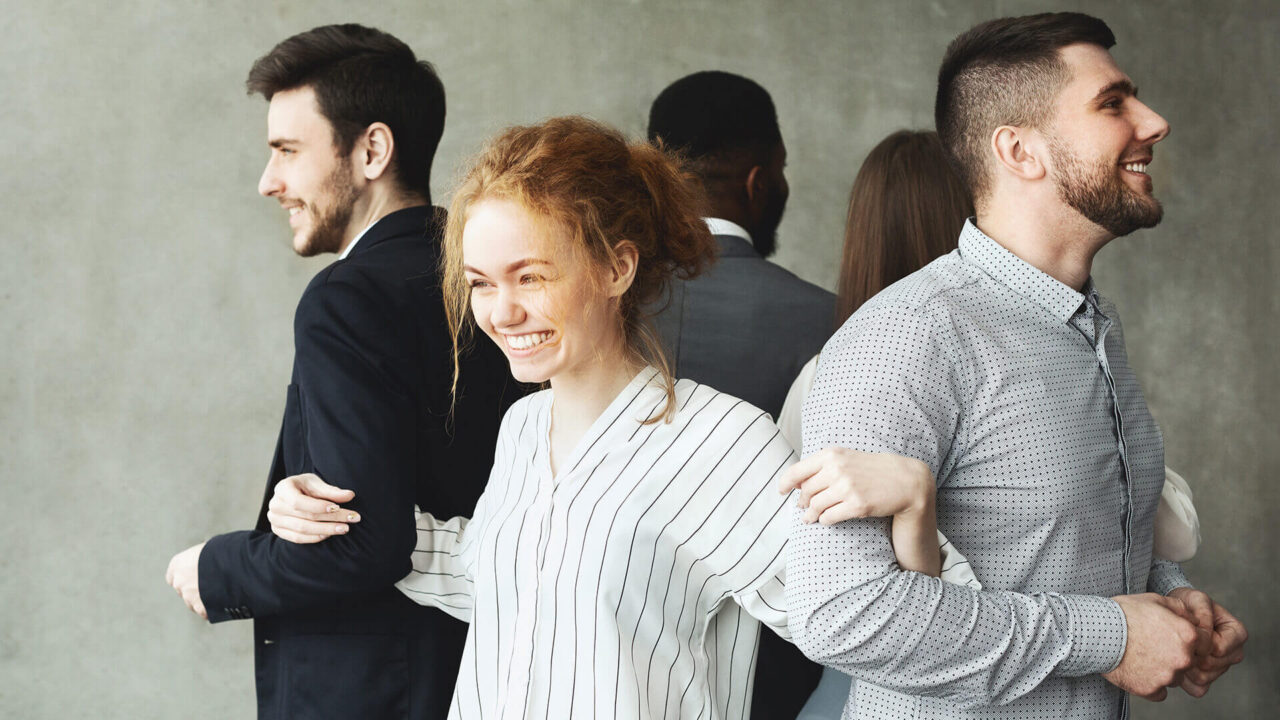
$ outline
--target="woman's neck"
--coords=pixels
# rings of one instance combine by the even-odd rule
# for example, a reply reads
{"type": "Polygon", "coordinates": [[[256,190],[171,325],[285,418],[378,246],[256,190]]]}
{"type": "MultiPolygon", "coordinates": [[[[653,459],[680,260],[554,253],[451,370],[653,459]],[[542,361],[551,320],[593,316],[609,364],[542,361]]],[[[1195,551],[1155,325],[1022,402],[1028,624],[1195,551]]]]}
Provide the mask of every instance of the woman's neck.
{"type": "Polygon", "coordinates": [[[550,437],[552,471],[558,472],[557,461],[567,459],[582,437],[597,419],[642,368],[620,349],[579,368],[550,379],[553,396],[550,437]]]}

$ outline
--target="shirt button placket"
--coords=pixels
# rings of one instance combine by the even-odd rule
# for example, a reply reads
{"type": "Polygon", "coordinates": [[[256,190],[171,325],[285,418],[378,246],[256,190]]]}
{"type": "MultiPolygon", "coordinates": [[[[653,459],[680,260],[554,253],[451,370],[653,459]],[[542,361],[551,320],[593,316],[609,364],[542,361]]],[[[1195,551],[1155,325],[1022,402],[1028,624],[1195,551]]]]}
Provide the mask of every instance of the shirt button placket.
{"type": "Polygon", "coordinates": [[[1105,338],[1112,324],[1110,320],[1098,312],[1095,317],[1101,319],[1101,327],[1095,343],[1095,352],[1107,383],[1111,398],[1117,444],[1121,462],[1125,489],[1124,506],[1124,535],[1123,556],[1124,582],[1126,593],[1137,592],[1132,586],[1131,547],[1132,509],[1133,503],[1132,496],[1133,490],[1126,442],[1124,432],[1124,422],[1114,379],[1106,352],[1105,338]]]}

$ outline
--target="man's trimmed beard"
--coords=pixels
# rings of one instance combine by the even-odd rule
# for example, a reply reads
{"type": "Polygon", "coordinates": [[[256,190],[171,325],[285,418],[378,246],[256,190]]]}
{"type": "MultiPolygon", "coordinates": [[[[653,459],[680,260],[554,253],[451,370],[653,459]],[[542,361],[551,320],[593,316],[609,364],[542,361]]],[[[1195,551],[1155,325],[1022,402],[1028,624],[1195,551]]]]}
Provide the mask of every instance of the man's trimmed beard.
{"type": "Polygon", "coordinates": [[[769,196],[760,227],[752,231],[752,243],[755,250],[764,258],[770,257],[777,249],[777,231],[784,213],[787,198],[781,194],[776,186],[771,186],[769,196]]]}
{"type": "Polygon", "coordinates": [[[355,202],[361,196],[351,180],[352,163],[349,157],[339,154],[338,163],[322,184],[319,196],[314,203],[307,203],[305,208],[313,222],[301,248],[294,248],[299,256],[310,257],[324,253],[337,253],[341,250],[353,211],[355,202]]]}
{"type": "Polygon", "coordinates": [[[1055,172],[1054,181],[1060,198],[1088,219],[1117,237],[1125,236],[1138,229],[1154,227],[1162,220],[1163,206],[1156,198],[1137,193],[1121,179],[1119,166],[1102,161],[1090,164],[1076,155],[1056,136],[1049,136],[1049,149],[1055,172]]]}

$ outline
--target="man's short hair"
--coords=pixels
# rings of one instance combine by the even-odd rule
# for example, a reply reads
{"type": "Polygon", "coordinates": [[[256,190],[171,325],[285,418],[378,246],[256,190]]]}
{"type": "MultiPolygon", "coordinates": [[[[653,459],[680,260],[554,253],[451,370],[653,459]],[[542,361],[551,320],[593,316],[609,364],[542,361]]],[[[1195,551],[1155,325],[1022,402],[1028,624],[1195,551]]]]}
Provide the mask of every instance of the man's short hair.
{"type": "Polygon", "coordinates": [[[1108,49],[1115,44],[1115,37],[1103,20],[1080,13],[1062,12],[996,19],[978,25],[957,37],[948,47],[939,71],[935,110],[935,126],[957,170],[978,203],[991,191],[988,144],[995,128],[1005,125],[1043,129],[1050,119],[1056,97],[1071,76],[1058,50],[1076,43],[1090,43],[1108,49]]]}
{"type": "Polygon", "coordinates": [[[314,91],[320,111],[333,127],[335,144],[342,155],[350,152],[357,137],[373,122],[383,122],[390,128],[395,144],[390,168],[402,188],[430,199],[429,181],[432,162],[442,134],[445,117],[444,88],[431,63],[420,61],[405,43],[385,32],[355,24],[325,25],[287,38],[254,63],[246,81],[248,92],[262,94],[268,101],[278,92],[308,87],[314,91]]]}
{"type": "Polygon", "coordinates": [[[724,71],[705,71],[692,74],[675,81],[658,95],[650,109],[648,136],[651,142],[661,141],[666,149],[680,152],[691,164],[692,168],[707,180],[719,172],[744,170],[754,165],[766,165],[772,151],[781,141],[775,107],[768,92],[752,80],[724,71]]]}

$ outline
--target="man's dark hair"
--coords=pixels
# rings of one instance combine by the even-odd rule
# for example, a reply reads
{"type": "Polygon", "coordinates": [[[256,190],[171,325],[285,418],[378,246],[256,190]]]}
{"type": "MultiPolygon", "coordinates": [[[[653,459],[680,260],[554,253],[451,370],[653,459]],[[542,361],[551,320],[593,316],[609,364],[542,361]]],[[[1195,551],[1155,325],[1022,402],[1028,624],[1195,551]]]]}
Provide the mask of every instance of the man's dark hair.
{"type": "Polygon", "coordinates": [[[431,63],[420,61],[405,43],[385,32],[355,24],[325,25],[287,38],[254,63],[245,82],[250,94],[261,94],[269,101],[276,93],[310,86],[315,94],[321,114],[330,122],[338,152],[349,154],[357,137],[373,122],[383,122],[390,128],[395,143],[390,168],[401,187],[430,200],[430,168],[443,131],[445,116],[444,88],[431,63]]]}
{"type": "Polygon", "coordinates": [[[751,79],[721,71],[703,71],[681,78],[662,91],[654,101],[650,109],[648,136],[651,142],[661,141],[666,149],[677,151],[690,162],[691,168],[708,184],[745,172],[755,165],[766,166],[772,151],[781,141],[775,107],[767,91],[751,79]]]}
{"type": "Polygon", "coordinates": [[[1109,49],[1116,43],[1113,33],[1102,20],[1082,13],[1062,12],[995,19],[976,26],[957,37],[948,47],[939,71],[935,110],[935,126],[958,172],[979,205],[989,192],[991,180],[988,165],[988,147],[993,130],[1003,125],[1042,128],[1049,121],[1057,95],[1070,80],[1069,69],[1061,59],[1059,49],[1082,42],[1109,49]]]}

